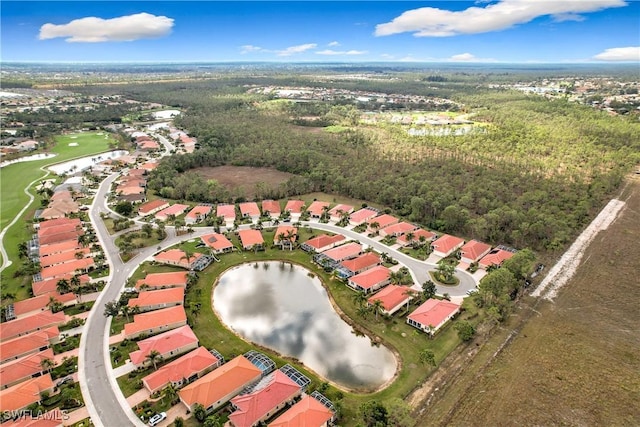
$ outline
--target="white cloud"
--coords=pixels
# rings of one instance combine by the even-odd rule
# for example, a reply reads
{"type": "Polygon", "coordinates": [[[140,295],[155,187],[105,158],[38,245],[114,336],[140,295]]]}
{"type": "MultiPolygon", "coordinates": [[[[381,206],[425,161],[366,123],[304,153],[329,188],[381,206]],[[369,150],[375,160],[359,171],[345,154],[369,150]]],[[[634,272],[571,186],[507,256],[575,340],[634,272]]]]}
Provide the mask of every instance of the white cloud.
{"type": "Polygon", "coordinates": [[[347,51],[337,51],[329,49],[325,49],[327,50],[317,51],[314,53],[321,55],[360,55],[368,53],[368,51],[351,50],[347,51]]]}
{"type": "Polygon", "coordinates": [[[626,6],[625,0],[590,0],[586,1],[566,0],[547,1],[531,0],[503,0],[483,7],[472,7],[459,11],[452,11],[429,7],[420,8],[407,11],[389,22],[376,25],[375,36],[383,36],[407,32],[411,32],[418,37],[444,37],[465,34],[472,34],[503,30],[518,24],[526,23],[543,16],[552,16],[557,20],[578,19],[579,14],[597,11],[608,8],[626,6]]]}
{"type": "Polygon", "coordinates": [[[289,47],[285,49],[276,51],[277,55],[280,56],[290,56],[295,54],[302,53],[311,49],[317,48],[317,44],[313,43],[307,43],[309,44],[305,44],[294,46],[289,47]]]}
{"type": "Polygon", "coordinates": [[[136,14],[109,19],[94,17],[89,17],[73,20],[66,24],[59,25],[47,23],[40,27],[39,39],[43,40],[64,37],[67,42],[101,42],[130,41],[141,39],[158,38],[169,34],[174,24],[174,20],[165,16],[157,16],[147,13],[136,14]]]}
{"type": "Polygon", "coordinates": [[[594,56],[593,59],[597,60],[606,61],[640,61],[640,46],[633,47],[629,47],[611,48],[604,51],[594,56]]]}
{"type": "Polygon", "coordinates": [[[264,49],[258,46],[250,45],[244,45],[242,46],[241,47],[241,52],[239,53],[244,54],[248,53],[259,52],[264,51],[264,49]]]}
{"type": "Polygon", "coordinates": [[[389,59],[394,59],[395,57],[396,56],[389,54],[385,53],[380,55],[382,58],[389,59]]]}
{"type": "Polygon", "coordinates": [[[329,43],[326,45],[330,47],[335,47],[340,46],[340,43],[336,41],[333,41],[329,43]]]}
{"type": "Polygon", "coordinates": [[[470,53],[464,53],[460,54],[454,55],[447,59],[447,61],[456,62],[496,62],[495,59],[487,58],[479,58],[474,55],[470,53]]]}

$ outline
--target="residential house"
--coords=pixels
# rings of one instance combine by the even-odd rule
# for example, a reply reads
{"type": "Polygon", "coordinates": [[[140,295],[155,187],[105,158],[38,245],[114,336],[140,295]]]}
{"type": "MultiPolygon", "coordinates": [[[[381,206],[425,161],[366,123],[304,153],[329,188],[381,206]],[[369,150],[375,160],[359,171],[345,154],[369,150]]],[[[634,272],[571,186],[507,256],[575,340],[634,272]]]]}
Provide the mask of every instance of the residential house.
{"type": "Polygon", "coordinates": [[[166,201],[161,199],[157,199],[143,204],[138,208],[138,214],[141,216],[145,216],[153,214],[169,207],[169,203],[166,201]]]}
{"type": "Polygon", "coordinates": [[[262,212],[264,216],[268,216],[272,218],[272,219],[276,219],[280,217],[281,213],[281,208],[279,202],[274,200],[262,200],[262,212]]]}
{"type": "Polygon", "coordinates": [[[182,249],[169,249],[171,250],[166,250],[154,256],[155,261],[163,264],[172,265],[191,270],[201,270],[200,266],[206,260],[203,260],[204,255],[197,252],[190,254],[187,260],[187,255],[182,249]]]}
{"type": "Polygon", "coordinates": [[[292,226],[285,225],[278,226],[274,235],[274,245],[283,247],[283,248],[291,246],[291,248],[297,239],[297,228],[292,226]]]}
{"type": "Polygon", "coordinates": [[[357,226],[368,222],[378,215],[379,212],[377,210],[370,208],[363,208],[351,214],[349,218],[349,223],[354,226],[357,226]]]}
{"type": "Polygon", "coordinates": [[[63,264],[74,260],[81,259],[87,256],[91,253],[91,248],[79,248],[72,252],[72,251],[65,252],[40,258],[40,264],[41,268],[50,267],[56,265],[63,264]]]}
{"type": "Polygon", "coordinates": [[[212,206],[200,205],[194,207],[190,212],[186,214],[185,219],[185,224],[190,225],[197,223],[203,220],[210,214],[212,210],[212,206]]]}
{"type": "Polygon", "coordinates": [[[48,267],[42,268],[37,276],[42,280],[53,279],[60,279],[68,275],[82,274],[90,271],[96,267],[93,258],[83,258],[81,259],[74,259],[74,260],[48,267]]]}
{"type": "Polygon", "coordinates": [[[355,258],[362,253],[362,245],[353,242],[342,245],[335,247],[326,251],[322,252],[322,255],[336,263],[339,263],[346,260],[350,259],[355,258]]]}
{"type": "Polygon", "coordinates": [[[134,321],[124,325],[124,334],[125,338],[130,339],[136,338],[142,335],[151,335],[177,328],[186,324],[186,313],[182,305],[172,307],[140,314],[134,315],[134,321]]]}
{"type": "Polygon", "coordinates": [[[42,258],[68,252],[74,253],[82,247],[78,242],[78,238],[51,244],[49,245],[40,246],[38,250],[39,252],[39,257],[42,258]]]}
{"type": "Polygon", "coordinates": [[[311,218],[320,218],[325,211],[328,211],[330,204],[329,202],[318,201],[316,200],[311,203],[307,209],[309,213],[311,218]]]}
{"type": "Polygon", "coordinates": [[[184,213],[189,207],[188,205],[180,204],[175,204],[160,211],[155,214],[155,219],[159,221],[167,221],[171,216],[176,217],[184,213]]]}
{"type": "Polygon", "coordinates": [[[63,225],[71,225],[71,229],[78,229],[82,227],[82,224],[79,218],[59,218],[55,219],[38,222],[34,224],[34,228],[40,229],[44,229],[52,227],[55,227],[63,225]]]}
{"type": "Polygon", "coordinates": [[[431,245],[433,249],[433,254],[443,258],[450,255],[463,246],[464,240],[460,238],[446,234],[439,238],[434,241],[431,245]]]}
{"type": "Polygon", "coordinates": [[[347,284],[356,291],[360,291],[366,294],[372,293],[390,283],[390,270],[383,266],[377,266],[349,278],[347,284]]]}
{"type": "Polygon", "coordinates": [[[491,266],[501,266],[504,261],[511,258],[515,253],[499,248],[495,248],[486,255],[479,261],[479,267],[485,269],[491,266]]]}
{"type": "Polygon", "coordinates": [[[0,342],[2,342],[28,334],[32,332],[48,329],[53,326],[57,326],[65,322],[66,316],[64,312],[53,313],[49,310],[41,312],[29,316],[2,323],[0,329],[0,342]]]}
{"type": "Polygon", "coordinates": [[[264,240],[262,235],[259,230],[246,229],[248,230],[241,230],[238,232],[241,243],[244,250],[250,250],[256,248],[262,248],[264,244],[264,240]]]}
{"type": "Polygon", "coordinates": [[[292,403],[302,392],[301,387],[280,370],[277,370],[260,383],[261,387],[248,393],[237,396],[231,399],[231,403],[234,410],[229,416],[230,425],[234,427],[252,427],[260,425],[265,421],[270,418],[287,405],[292,403]]]}
{"type": "Polygon", "coordinates": [[[44,351],[54,343],[58,342],[59,334],[59,330],[57,326],[53,326],[9,340],[0,343],[0,362],[1,364],[38,352],[44,351]]]}
{"type": "Polygon", "coordinates": [[[190,383],[201,377],[212,370],[222,365],[224,361],[221,355],[214,350],[210,351],[203,347],[199,347],[177,359],[161,367],[156,371],[143,378],[142,382],[145,388],[151,393],[161,390],[170,384],[177,388],[190,383]]]}
{"type": "Polygon", "coordinates": [[[41,394],[45,392],[52,394],[54,389],[54,385],[50,373],[46,374],[20,383],[4,390],[0,391],[0,411],[17,411],[23,409],[32,404],[41,402],[41,394]]]}
{"type": "Polygon", "coordinates": [[[139,290],[142,289],[159,289],[175,287],[179,287],[186,288],[188,280],[188,272],[168,272],[166,273],[155,273],[147,274],[144,279],[139,279],[136,283],[135,288],[139,290]]]}
{"type": "MultiPolygon", "coordinates": [[[[32,284],[32,291],[35,296],[39,296],[51,293],[57,291],[57,283],[61,280],[71,280],[74,275],[72,274],[66,274],[61,277],[45,279],[46,280],[34,281],[32,284]]],[[[91,278],[87,274],[83,274],[78,277],[82,285],[90,282],[91,278]]]]}
{"type": "Polygon", "coordinates": [[[52,202],[49,206],[42,211],[39,217],[40,218],[45,220],[62,218],[74,213],[78,213],[80,209],[78,205],[75,201],[71,200],[61,200],[52,202]]]}
{"type": "Polygon", "coordinates": [[[454,317],[460,310],[460,305],[445,300],[429,299],[410,314],[407,318],[407,323],[412,326],[431,335],[438,331],[446,322],[454,317]]]}
{"type": "Polygon", "coordinates": [[[415,231],[409,232],[402,235],[398,236],[396,242],[402,246],[406,246],[411,244],[415,244],[430,243],[438,237],[435,233],[422,229],[416,229],[415,231]],[[409,240],[409,234],[412,233],[411,240],[409,240]]]}
{"type": "Polygon", "coordinates": [[[50,360],[53,364],[54,356],[52,348],[48,348],[43,351],[29,355],[6,364],[0,365],[0,380],[1,388],[4,389],[31,378],[39,376],[43,373],[44,369],[42,364],[44,360],[50,360]]]}
{"type": "Polygon", "coordinates": [[[183,305],[185,290],[184,288],[176,287],[170,288],[140,292],[137,297],[129,299],[128,306],[132,308],[137,306],[141,312],[161,309],[178,305],[183,305]]]}
{"type": "Polygon", "coordinates": [[[225,404],[232,398],[238,394],[245,388],[259,381],[262,376],[262,370],[258,368],[245,357],[241,355],[221,366],[180,390],[179,397],[188,410],[193,411],[195,403],[199,403],[209,412],[214,410],[225,404]]]}
{"type": "Polygon", "coordinates": [[[342,235],[337,235],[331,236],[324,234],[315,237],[310,239],[302,244],[301,248],[308,252],[323,252],[334,247],[339,244],[344,243],[346,238],[342,235]]]}
{"type": "Polygon", "coordinates": [[[399,219],[391,215],[385,214],[372,218],[369,222],[367,230],[369,233],[373,233],[383,229],[391,225],[398,223],[399,219]]]}
{"type": "Polygon", "coordinates": [[[285,207],[285,212],[289,212],[292,216],[296,216],[299,217],[303,212],[303,210],[305,206],[305,202],[301,200],[288,200],[285,207]]]}
{"type": "Polygon", "coordinates": [[[190,326],[186,325],[177,328],[137,342],[138,350],[134,351],[129,354],[131,361],[137,368],[154,364],[148,356],[153,352],[157,352],[159,357],[163,360],[167,360],[179,355],[189,352],[197,348],[199,343],[190,326]]]}
{"type": "Polygon", "coordinates": [[[302,399],[273,421],[267,425],[271,427],[330,427],[334,418],[334,413],[326,406],[310,395],[305,395],[302,399]]]}
{"type": "Polygon", "coordinates": [[[217,217],[222,217],[225,222],[227,227],[232,226],[236,218],[235,205],[218,204],[216,213],[217,217]]]}
{"type": "Polygon", "coordinates": [[[385,237],[389,236],[392,237],[397,237],[406,233],[415,231],[419,228],[412,224],[405,222],[398,222],[398,223],[382,228],[379,232],[380,236],[385,237]]]}
{"type": "Polygon", "coordinates": [[[202,241],[213,253],[218,254],[224,253],[232,251],[234,247],[232,242],[224,235],[219,233],[212,233],[201,236],[202,241]]]}
{"type": "Polygon", "coordinates": [[[329,210],[330,219],[336,222],[340,221],[343,217],[343,215],[349,216],[354,210],[353,206],[344,204],[338,204],[329,210]]]}
{"type": "Polygon", "coordinates": [[[372,252],[368,252],[364,254],[352,259],[341,262],[341,269],[348,273],[348,276],[352,276],[361,273],[374,267],[381,264],[381,260],[379,256],[372,252]]]}
{"type": "Polygon", "coordinates": [[[61,295],[56,291],[16,302],[11,304],[15,318],[21,319],[20,318],[29,316],[47,310],[52,299],[61,303],[65,306],[70,306],[76,304],[77,302],[76,296],[71,292],[61,295]]]}
{"type": "Polygon", "coordinates": [[[491,251],[491,246],[485,243],[475,240],[470,240],[462,246],[460,250],[462,263],[469,265],[474,262],[476,262],[486,255],[491,251]]]}
{"type": "Polygon", "coordinates": [[[368,298],[368,305],[374,305],[377,300],[381,300],[384,314],[392,315],[414,298],[414,297],[417,292],[408,287],[395,285],[391,284],[378,292],[372,296],[368,298]]]}
{"type": "Polygon", "coordinates": [[[245,202],[239,204],[239,208],[242,218],[251,218],[252,221],[257,221],[261,216],[259,208],[256,202],[245,202]]]}

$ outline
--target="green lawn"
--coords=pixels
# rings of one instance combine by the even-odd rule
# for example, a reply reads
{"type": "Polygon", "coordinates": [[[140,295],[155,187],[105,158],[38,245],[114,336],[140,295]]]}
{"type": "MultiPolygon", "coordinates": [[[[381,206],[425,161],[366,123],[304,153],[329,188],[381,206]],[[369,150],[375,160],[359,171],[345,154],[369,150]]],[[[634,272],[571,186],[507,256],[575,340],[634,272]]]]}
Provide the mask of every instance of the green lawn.
{"type": "MultiPolygon", "coordinates": [[[[49,151],[57,157],[47,159],[13,164],[0,169],[0,193],[1,197],[0,212],[0,230],[4,229],[27,203],[29,199],[24,190],[32,181],[45,177],[49,174],[39,168],[72,159],[108,151],[110,142],[116,144],[112,138],[104,139],[106,135],[97,135],[95,132],[60,136],[56,137],[56,145],[49,151]],[[71,142],[79,144],[77,146],[68,146],[71,142]]],[[[14,262],[2,274],[3,293],[15,293],[18,301],[29,297],[29,289],[30,279],[14,278],[13,275],[20,266],[21,262],[18,258],[17,245],[29,239],[33,233],[27,221],[32,219],[36,208],[40,207],[39,199],[36,195],[35,203],[30,206],[22,217],[23,221],[19,221],[6,232],[3,242],[9,257],[14,262]]],[[[31,193],[35,195],[35,190],[31,193]]]]}

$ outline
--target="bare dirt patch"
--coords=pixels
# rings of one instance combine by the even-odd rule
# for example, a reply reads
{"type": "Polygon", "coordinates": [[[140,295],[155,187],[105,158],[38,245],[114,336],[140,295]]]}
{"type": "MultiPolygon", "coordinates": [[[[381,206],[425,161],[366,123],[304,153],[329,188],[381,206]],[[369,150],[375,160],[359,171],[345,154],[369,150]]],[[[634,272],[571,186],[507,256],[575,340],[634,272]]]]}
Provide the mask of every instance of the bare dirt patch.
{"type": "Polygon", "coordinates": [[[261,168],[241,166],[228,166],[210,167],[201,167],[193,170],[206,179],[214,179],[234,192],[240,189],[244,190],[247,198],[252,200],[255,196],[255,188],[256,184],[262,183],[269,188],[275,188],[295,175],[270,168],[261,168]]]}
{"type": "Polygon", "coordinates": [[[638,276],[640,263],[640,181],[630,181],[620,199],[626,201],[626,207],[608,229],[597,234],[585,251],[583,259],[572,278],[558,292],[553,303],[541,298],[525,298],[508,324],[504,325],[460,374],[445,386],[446,391],[421,408],[418,425],[576,425],[640,425],[640,352],[640,336],[637,332],[640,325],[640,298],[638,276]]]}

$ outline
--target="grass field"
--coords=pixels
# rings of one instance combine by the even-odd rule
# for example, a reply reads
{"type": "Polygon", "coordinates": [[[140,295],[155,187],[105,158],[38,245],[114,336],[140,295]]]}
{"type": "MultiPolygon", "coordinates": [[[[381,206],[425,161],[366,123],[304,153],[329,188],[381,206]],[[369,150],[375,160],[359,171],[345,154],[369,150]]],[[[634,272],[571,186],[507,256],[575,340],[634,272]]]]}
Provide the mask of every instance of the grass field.
{"type": "MultiPolygon", "coordinates": [[[[47,176],[47,172],[40,169],[45,166],[76,158],[108,151],[110,142],[116,143],[113,139],[105,139],[105,135],[98,135],[94,133],[84,133],[80,134],[66,135],[56,137],[56,145],[49,151],[58,155],[54,158],[13,164],[0,169],[0,193],[1,197],[0,218],[0,229],[4,229],[30,200],[23,190],[33,181],[47,176]],[[77,143],[77,146],[69,146],[70,143],[77,143]]],[[[37,196],[35,202],[27,209],[22,217],[23,221],[19,221],[6,231],[6,234],[2,242],[13,264],[2,272],[2,282],[3,292],[15,293],[18,299],[25,299],[28,295],[27,287],[21,278],[13,278],[13,274],[20,265],[17,253],[17,245],[21,242],[28,240],[32,233],[31,229],[25,226],[25,222],[31,219],[35,211],[39,206],[39,200],[37,196]]],[[[30,190],[34,196],[36,191],[30,190]]]]}
{"type": "Polygon", "coordinates": [[[500,333],[496,334],[474,360],[448,388],[441,398],[422,412],[421,425],[468,425],[471,419],[474,425],[640,425],[640,336],[637,332],[640,321],[638,284],[640,265],[640,181],[637,177],[627,188],[622,198],[628,197],[627,206],[617,220],[593,241],[575,275],[552,302],[530,298],[523,301],[521,308],[500,333]],[[512,332],[514,337],[494,359],[495,352],[512,332]]]}

